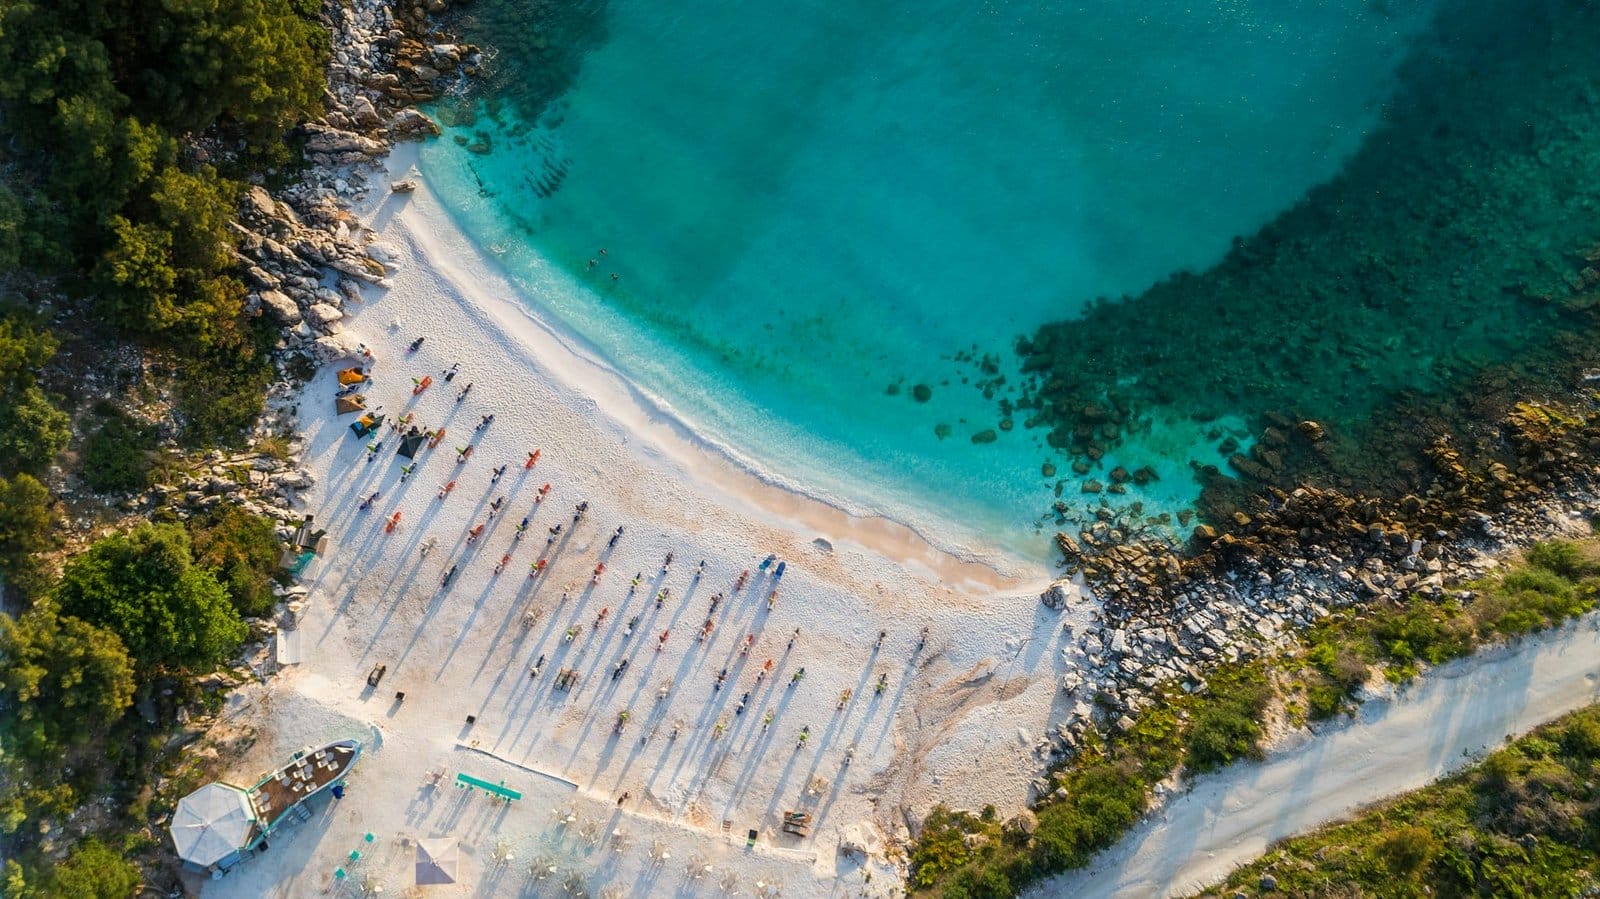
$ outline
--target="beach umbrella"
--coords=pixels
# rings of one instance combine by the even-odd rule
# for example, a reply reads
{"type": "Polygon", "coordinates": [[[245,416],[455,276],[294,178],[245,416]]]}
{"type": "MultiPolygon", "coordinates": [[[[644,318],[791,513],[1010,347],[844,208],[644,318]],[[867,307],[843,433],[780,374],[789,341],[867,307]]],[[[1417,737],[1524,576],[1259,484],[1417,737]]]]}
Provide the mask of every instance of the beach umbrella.
{"type": "Polygon", "coordinates": [[[419,885],[448,884],[457,882],[459,870],[459,847],[457,841],[450,839],[418,840],[415,861],[415,882],[419,885]]]}
{"type": "Polygon", "coordinates": [[[400,446],[398,450],[399,455],[409,458],[414,458],[415,454],[423,447],[427,439],[425,435],[421,434],[416,434],[402,439],[400,446]]]}
{"type": "Polygon", "coordinates": [[[339,383],[346,386],[363,382],[366,378],[362,368],[359,366],[354,366],[338,372],[337,377],[339,383]]]}
{"type": "Polygon", "coordinates": [[[336,413],[341,415],[365,410],[365,395],[354,394],[345,396],[336,397],[335,403],[336,413]]]}
{"type": "Polygon", "coordinates": [[[180,799],[169,826],[178,855],[186,861],[200,867],[206,867],[227,859],[247,844],[256,832],[257,822],[249,797],[243,790],[221,783],[210,783],[180,799]]]}

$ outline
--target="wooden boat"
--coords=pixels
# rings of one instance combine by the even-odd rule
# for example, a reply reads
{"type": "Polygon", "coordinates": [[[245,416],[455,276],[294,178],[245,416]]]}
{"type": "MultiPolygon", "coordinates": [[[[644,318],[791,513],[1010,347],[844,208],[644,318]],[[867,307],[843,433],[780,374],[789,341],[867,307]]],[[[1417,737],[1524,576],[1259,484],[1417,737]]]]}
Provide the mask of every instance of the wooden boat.
{"type": "Polygon", "coordinates": [[[270,774],[249,791],[264,837],[285,821],[292,812],[312,797],[320,794],[344,779],[361,755],[362,747],[358,740],[349,739],[332,742],[317,748],[308,747],[295,753],[290,762],[270,774]]]}

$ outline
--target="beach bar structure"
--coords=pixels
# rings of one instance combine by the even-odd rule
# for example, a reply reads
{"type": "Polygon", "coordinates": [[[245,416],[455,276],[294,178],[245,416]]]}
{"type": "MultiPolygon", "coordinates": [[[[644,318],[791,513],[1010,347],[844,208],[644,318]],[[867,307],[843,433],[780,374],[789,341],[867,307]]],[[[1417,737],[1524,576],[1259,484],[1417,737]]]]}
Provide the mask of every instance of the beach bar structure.
{"type": "Polygon", "coordinates": [[[168,826],[178,855],[191,870],[208,870],[218,877],[259,850],[267,849],[267,838],[286,824],[310,819],[306,801],[326,791],[341,792],[338,786],[362,753],[358,740],[339,740],[317,748],[308,747],[294,754],[289,762],[249,789],[219,782],[207,784],[181,799],[168,826]]]}

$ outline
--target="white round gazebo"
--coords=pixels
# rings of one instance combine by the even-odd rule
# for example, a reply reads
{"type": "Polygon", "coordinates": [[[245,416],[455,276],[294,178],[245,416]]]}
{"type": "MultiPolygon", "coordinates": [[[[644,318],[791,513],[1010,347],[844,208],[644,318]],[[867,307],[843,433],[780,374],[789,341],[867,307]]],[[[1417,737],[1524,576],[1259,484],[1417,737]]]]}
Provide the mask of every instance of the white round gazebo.
{"type": "Polygon", "coordinates": [[[257,822],[249,797],[244,790],[221,783],[210,783],[180,799],[169,826],[178,855],[186,862],[200,868],[207,868],[232,861],[239,851],[249,845],[256,831],[257,822]]]}

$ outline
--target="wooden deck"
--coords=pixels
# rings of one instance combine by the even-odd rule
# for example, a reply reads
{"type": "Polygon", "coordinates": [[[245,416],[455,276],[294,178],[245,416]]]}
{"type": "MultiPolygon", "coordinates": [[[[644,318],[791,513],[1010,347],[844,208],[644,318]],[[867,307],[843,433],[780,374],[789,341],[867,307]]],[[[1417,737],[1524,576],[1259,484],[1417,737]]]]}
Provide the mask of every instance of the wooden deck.
{"type": "Polygon", "coordinates": [[[305,753],[267,777],[249,792],[256,809],[258,818],[265,830],[271,831],[294,806],[344,777],[359,755],[359,745],[354,741],[340,741],[305,753]]]}

